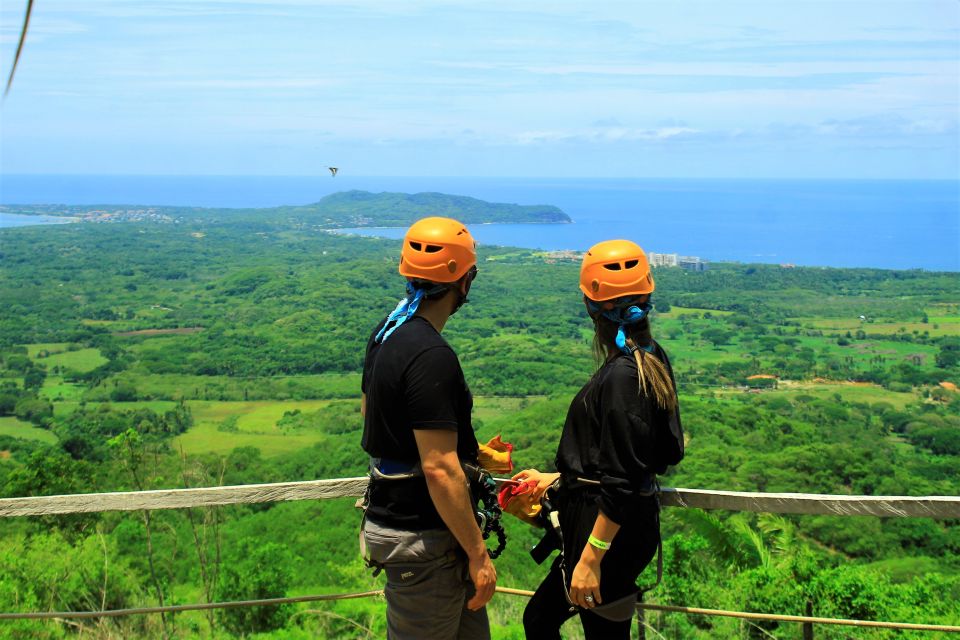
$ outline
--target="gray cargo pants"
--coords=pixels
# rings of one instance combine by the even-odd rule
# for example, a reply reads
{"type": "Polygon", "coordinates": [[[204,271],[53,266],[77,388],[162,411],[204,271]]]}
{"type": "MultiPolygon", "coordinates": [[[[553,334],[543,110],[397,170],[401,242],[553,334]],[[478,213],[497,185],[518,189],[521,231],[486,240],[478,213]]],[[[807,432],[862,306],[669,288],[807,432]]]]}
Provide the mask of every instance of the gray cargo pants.
{"type": "Polygon", "coordinates": [[[465,605],[474,594],[474,585],[470,582],[466,558],[456,540],[448,530],[409,531],[391,528],[365,520],[362,535],[366,558],[383,566],[387,579],[385,590],[387,609],[388,639],[393,640],[489,640],[490,634],[486,608],[471,612],[465,605]]]}

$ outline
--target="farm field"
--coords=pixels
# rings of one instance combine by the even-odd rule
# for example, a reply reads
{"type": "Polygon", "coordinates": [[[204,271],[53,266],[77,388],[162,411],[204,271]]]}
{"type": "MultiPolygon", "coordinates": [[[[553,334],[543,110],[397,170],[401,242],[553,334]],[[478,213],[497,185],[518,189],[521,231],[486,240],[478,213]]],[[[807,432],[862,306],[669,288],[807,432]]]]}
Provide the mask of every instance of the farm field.
{"type": "Polygon", "coordinates": [[[265,457],[272,457],[311,446],[322,439],[323,432],[307,432],[285,433],[276,426],[286,412],[301,411],[313,411],[329,405],[329,400],[276,402],[266,401],[246,402],[188,401],[187,405],[193,414],[195,424],[187,432],[175,438],[172,443],[175,448],[182,448],[188,454],[214,453],[225,454],[238,447],[257,447],[265,457]],[[232,425],[232,431],[221,428],[229,421],[232,425]]]}
{"type": "Polygon", "coordinates": [[[82,373],[86,373],[95,369],[99,366],[106,363],[108,360],[102,356],[99,350],[94,348],[90,348],[73,351],[65,351],[58,353],[54,353],[44,358],[40,358],[49,370],[57,367],[82,373]]]}
{"type": "Polygon", "coordinates": [[[52,444],[57,441],[57,437],[51,431],[39,428],[28,422],[24,422],[12,416],[2,416],[0,419],[0,436],[6,436],[52,444]]]}
{"type": "MultiPolygon", "coordinates": [[[[195,237],[173,225],[94,225],[7,234],[4,249],[19,268],[54,278],[69,270],[74,291],[63,292],[14,276],[2,283],[25,312],[0,317],[0,484],[7,497],[350,477],[363,474],[368,462],[361,448],[360,365],[369,330],[396,304],[394,244],[298,231],[276,233],[259,218],[236,226],[200,224],[209,252],[196,252],[195,237]],[[109,248],[114,262],[107,270],[92,250],[61,256],[61,244],[109,248]]],[[[651,330],[670,355],[678,385],[687,451],[684,461],[661,478],[663,486],[734,490],[883,495],[955,495],[960,489],[960,397],[946,382],[960,382],[960,309],[943,274],[717,264],[698,274],[660,268],[651,330]],[[859,333],[850,310],[869,312],[873,329],[859,333]],[[943,335],[909,328],[935,323],[943,335]]],[[[956,618],[955,595],[960,593],[960,541],[950,523],[930,520],[777,516],[672,509],[663,512],[665,580],[650,596],[654,602],[794,613],[810,597],[821,614],[944,622],[956,618]],[[881,603],[873,614],[849,603],[881,603]]],[[[0,524],[0,578],[43,601],[53,592],[22,565],[76,567],[95,577],[107,556],[118,607],[156,603],[158,585],[167,601],[248,598],[247,581],[264,579],[263,566],[277,567],[277,595],[370,588],[381,584],[361,568],[356,551],[357,510],[348,500],[155,512],[148,525],[139,513],[0,524]],[[199,552],[216,555],[233,592],[207,591],[195,563],[199,552]]],[[[551,469],[570,399],[594,371],[591,322],[570,286],[578,270],[573,262],[550,264],[528,253],[509,251],[483,265],[483,284],[443,332],[457,352],[474,396],[473,423],[481,443],[496,435],[513,444],[514,468],[551,469]]],[[[341,627],[302,627],[304,607],[289,618],[289,639],[349,637],[355,623],[381,630],[382,602],[353,602],[324,608],[341,627]]],[[[496,567],[506,586],[532,587],[541,571],[526,554],[537,532],[508,520],[510,545],[496,567]]],[[[666,638],[753,638],[735,625],[701,628],[672,613],[654,621],[666,638]]],[[[192,614],[175,617],[176,637],[203,638],[226,634],[220,617],[192,614]]],[[[523,601],[502,599],[491,610],[498,640],[515,639],[523,601]]],[[[62,583],[82,602],[101,600],[78,579],[62,583]]],[[[162,637],[161,631],[125,628],[116,637],[162,637]]],[[[7,599],[0,587],[0,603],[6,611],[28,606],[7,599]]],[[[795,638],[785,625],[767,630],[774,637],[795,638]]],[[[66,637],[58,623],[45,623],[57,639],[66,637]]]]}

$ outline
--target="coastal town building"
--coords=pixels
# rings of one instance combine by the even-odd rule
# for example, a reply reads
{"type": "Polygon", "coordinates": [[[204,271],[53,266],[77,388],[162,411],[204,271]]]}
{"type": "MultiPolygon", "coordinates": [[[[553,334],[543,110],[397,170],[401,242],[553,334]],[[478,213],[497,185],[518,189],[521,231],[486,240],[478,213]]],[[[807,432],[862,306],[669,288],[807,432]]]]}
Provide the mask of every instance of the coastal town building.
{"type": "Polygon", "coordinates": [[[648,257],[651,267],[678,267],[692,271],[704,271],[707,267],[707,262],[696,256],[684,256],[673,253],[672,254],[649,252],[648,257]]]}

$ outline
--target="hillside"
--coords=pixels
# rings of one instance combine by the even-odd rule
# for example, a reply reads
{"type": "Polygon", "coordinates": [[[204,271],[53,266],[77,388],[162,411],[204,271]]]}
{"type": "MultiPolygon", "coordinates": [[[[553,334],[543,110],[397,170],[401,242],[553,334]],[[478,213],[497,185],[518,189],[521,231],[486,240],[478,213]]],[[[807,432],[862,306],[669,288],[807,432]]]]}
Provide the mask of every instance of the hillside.
{"type": "Polygon", "coordinates": [[[413,194],[352,190],[329,195],[315,203],[305,205],[239,209],[128,205],[0,205],[0,212],[25,215],[44,215],[74,217],[86,222],[216,223],[254,222],[286,225],[306,225],[317,228],[337,228],[375,226],[386,227],[407,226],[417,219],[428,216],[453,217],[467,224],[496,223],[570,223],[569,215],[552,205],[523,205],[487,202],[475,198],[437,193],[421,193],[413,194]]]}
{"type": "MultiPolygon", "coordinates": [[[[0,312],[0,493],[3,497],[331,478],[362,474],[367,463],[360,449],[359,366],[368,332],[402,294],[396,241],[338,236],[284,214],[238,220],[197,218],[189,223],[82,224],[0,230],[0,286],[6,297],[0,312]]],[[[852,269],[793,268],[720,263],[703,273],[658,269],[653,330],[675,364],[688,443],[687,458],[662,482],[691,488],[851,494],[956,495],[960,492],[960,395],[939,383],[960,381],[960,308],[956,274],[852,269]]],[[[117,513],[0,521],[0,611],[137,606],[156,602],[160,591],[168,603],[369,589],[382,583],[365,572],[355,551],[358,516],[351,500],[157,512],[150,517],[117,513]]],[[[665,582],[647,598],[658,603],[801,614],[809,598],[817,615],[954,624],[960,615],[960,527],[928,519],[766,516],[673,510],[664,511],[665,582]]],[[[476,397],[474,424],[482,440],[499,433],[515,444],[517,465],[550,468],[569,398],[593,372],[589,326],[577,288],[577,263],[530,251],[499,248],[481,250],[482,267],[468,303],[445,329],[476,397]]],[[[293,609],[253,618],[228,612],[106,621],[100,632],[118,637],[227,637],[353,638],[357,624],[383,637],[382,602],[371,600],[293,609]]],[[[647,619],[665,638],[799,638],[798,627],[763,623],[765,635],[732,621],[667,614],[647,619]]],[[[525,554],[536,533],[509,520],[510,545],[497,566],[502,585],[532,589],[543,572],[525,554]]],[[[497,597],[491,610],[497,639],[519,638],[520,600],[497,597]]],[[[78,632],[58,622],[27,621],[12,630],[21,637],[71,638],[78,632]]],[[[817,638],[890,637],[879,632],[856,635],[818,626],[817,638]]]]}
{"type": "Polygon", "coordinates": [[[437,193],[376,193],[355,190],[328,195],[313,205],[284,208],[280,211],[295,215],[320,218],[332,225],[341,226],[407,226],[417,219],[430,215],[453,217],[467,224],[488,223],[568,223],[572,220],[557,207],[548,205],[523,205],[486,202],[475,198],[437,193]]]}

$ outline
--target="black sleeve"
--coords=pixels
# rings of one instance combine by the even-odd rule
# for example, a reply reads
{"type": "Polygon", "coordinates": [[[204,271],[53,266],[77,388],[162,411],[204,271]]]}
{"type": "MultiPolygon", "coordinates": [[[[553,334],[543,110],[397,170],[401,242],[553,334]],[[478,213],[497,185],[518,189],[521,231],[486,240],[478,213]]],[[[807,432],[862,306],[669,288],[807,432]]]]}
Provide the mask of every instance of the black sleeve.
{"type": "Polygon", "coordinates": [[[386,316],[376,327],[369,336],[365,351],[361,384],[361,390],[364,395],[367,391],[367,385],[371,373],[377,350],[379,346],[375,344],[375,337],[386,322],[386,316]]]}
{"type": "Polygon", "coordinates": [[[457,412],[458,391],[462,374],[459,362],[453,351],[448,346],[438,346],[425,350],[410,363],[405,374],[407,413],[412,429],[444,429],[456,431],[458,427],[457,412]]]}
{"type": "Polygon", "coordinates": [[[601,436],[599,458],[599,466],[601,486],[601,509],[613,522],[622,523],[625,509],[631,504],[636,485],[642,477],[652,472],[646,460],[654,435],[646,417],[650,416],[647,396],[639,391],[638,376],[635,366],[617,365],[603,381],[600,398],[601,436]]]}

